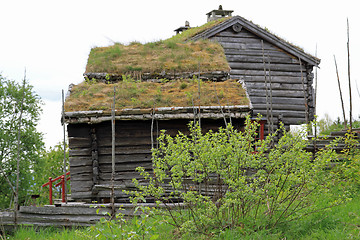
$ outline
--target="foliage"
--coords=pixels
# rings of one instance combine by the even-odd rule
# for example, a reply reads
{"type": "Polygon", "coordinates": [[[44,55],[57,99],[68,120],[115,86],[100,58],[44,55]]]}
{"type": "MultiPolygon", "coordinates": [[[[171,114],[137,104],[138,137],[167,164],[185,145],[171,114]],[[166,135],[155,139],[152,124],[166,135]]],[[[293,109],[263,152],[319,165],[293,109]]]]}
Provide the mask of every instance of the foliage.
{"type": "Polygon", "coordinates": [[[157,222],[153,222],[149,225],[148,223],[149,219],[153,214],[152,210],[148,207],[141,206],[137,206],[135,209],[134,214],[139,214],[139,216],[136,216],[130,220],[127,220],[122,212],[123,209],[119,208],[118,212],[113,220],[108,219],[112,216],[108,213],[108,218],[102,218],[99,223],[94,226],[89,227],[86,231],[77,231],[77,235],[82,239],[143,239],[148,239],[153,240],[158,239],[159,235],[154,230],[157,222]]]}
{"type": "MultiPolygon", "coordinates": [[[[346,127],[345,127],[343,122],[338,118],[334,122],[326,113],[325,118],[319,120],[318,124],[319,128],[320,135],[330,135],[331,132],[343,131],[346,130],[346,127]]],[[[352,126],[354,128],[360,128],[360,119],[353,121],[352,126]]],[[[347,127],[349,127],[349,123],[347,123],[347,127]]]]}
{"type": "Polygon", "coordinates": [[[168,208],[168,213],[173,223],[181,233],[192,233],[197,232],[208,236],[228,228],[245,232],[249,229],[255,230],[266,229],[271,229],[286,222],[292,221],[318,210],[312,196],[322,195],[328,197],[329,201],[326,207],[338,204],[345,195],[340,196],[334,195],[329,191],[330,186],[336,183],[336,175],[326,170],[327,165],[335,157],[335,153],[330,149],[325,149],[317,153],[314,159],[311,154],[305,151],[306,142],[299,136],[284,133],[275,147],[269,148],[276,134],[267,137],[264,141],[255,141],[257,123],[252,123],[247,118],[245,132],[238,132],[229,125],[225,130],[220,128],[218,132],[203,133],[198,126],[189,125],[190,135],[179,134],[175,137],[171,137],[163,132],[159,138],[159,149],[153,149],[154,169],[152,175],[140,168],[141,173],[149,182],[148,186],[141,185],[134,179],[135,183],[140,191],[134,193],[136,202],[147,196],[151,196],[159,203],[165,204],[182,202],[178,208],[168,208]]]}
{"type": "Polygon", "coordinates": [[[39,163],[44,146],[42,134],[37,131],[36,127],[40,118],[42,102],[37,94],[33,92],[33,87],[27,83],[23,86],[15,81],[6,79],[0,75],[0,162],[1,166],[0,171],[0,208],[8,208],[11,202],[13,195],[11,188],[6,180],[6,176],[14,187],[15,186],[16,178],[17,144],[17,139],[21,109],[22,96],[24,96],[23,101],[23,111],[21,120],[20,139],[20,172],[19,195],[19,204],[24,203],[29,189],[33,182],[33,174],[32,169],[39,163]]]}
{"type": "MultiPolygon", "coordinates": [[[[166,221],[171,221],[169,217],[159,215],[148,217],[144,226],[152,227],[151,234],[145,235],[145,239],[149,239],[154,235],[159,235],[158,239],[162,239],[166,240],[173,239],[245,239],[305,239],[359,239],[360,235],[360,193],[358,192],[352,196],[352,200],[333,208],[306,216],[298,220],[281,224],[276,228],[271,230],[265,229],[254,231],[248,231],[246,236],[241,228],[228,228],[205,238],[198,234],[178,236],[178,232],[166,221]]],[[[37,228],[20,228],[12,235],[3,235],[3,239],[29,239],[33,240],[42,239],[54,239],[58,240],[63,239],[101,239],[101,233],[93,229],[101,227],[101,231],[108,232],[112,231],[103,223],[92,227],[75,229],[37,228]]],[[[131,232],[134,227],[133,222],[140,218],[126,220],[125,224],[115,223],[112,226],[113,231],[119,235],[121,226],[124,232],[131,232]]],[[[326,206],[327,200],[326,195],[312,196],[318,203],[319,208],[326,206]]],[[[336,193],[341,194],[341,190],[336,193]]],[[[140,237],[132,239],[142,239],[140,237]]]]}

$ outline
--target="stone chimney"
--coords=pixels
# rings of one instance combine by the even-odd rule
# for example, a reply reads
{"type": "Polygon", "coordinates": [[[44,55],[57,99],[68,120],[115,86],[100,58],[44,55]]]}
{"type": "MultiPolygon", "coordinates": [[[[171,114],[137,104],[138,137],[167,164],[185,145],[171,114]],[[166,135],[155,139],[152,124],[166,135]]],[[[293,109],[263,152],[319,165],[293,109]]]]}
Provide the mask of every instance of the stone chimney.
{"type": "Polygon", "coordinates": [[[174,30],[176,33],[177,34],[178,34],[186,30],[191,28],[189,22],[187,21],[185,21],[185,26],[182,26],[174,30]]]}
{"type": "Polygon", "coordinates": [[[206,14],[207,16],[207,22],[208,22],[222,18],[227,17],[232,15],[233,10],[223,10],[222,5],[219,5],[219,9],[217,10],[213,10],[206,14]]]}

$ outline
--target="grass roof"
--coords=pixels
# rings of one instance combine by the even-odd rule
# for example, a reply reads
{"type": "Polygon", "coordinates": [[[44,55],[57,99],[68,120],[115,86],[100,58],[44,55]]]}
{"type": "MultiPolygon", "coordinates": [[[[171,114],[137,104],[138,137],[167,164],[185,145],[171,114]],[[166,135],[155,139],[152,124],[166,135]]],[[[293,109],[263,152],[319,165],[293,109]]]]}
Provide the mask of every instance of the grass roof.
{"type": "Polygon", "coordinates": [[[192,41],[186,42],[186,40],[197,34],[202,32],[228,19],[224,18],[210,22],[199,27],[192,28],[165,40],[143,44],[136,42],[125,45],[119,43],[106,47],[94,47],[90,52],[86,68],[86,73],[96,73],[103,72],[120,75],[135,71],[149,73],[160,73],[164,71],[169,72],[190,72],[199,71],[199,65],[202,72],[217,71],[230,71],[222,46],[218,43],[208,40],[204,40],[193,42],[192,41]]]}
{"type": "Polygon", "coordinates": [[[116,87],[116,110],[131,108],[136,108],[143,109],[157,107],[177,107],[206,106],[216,106],[248,105],[249,101],[241,84],[234,80],[229,80],[222,82],[200,81],[200,101],[199,98],[199,79],[182,80],[164,81],[159,83],[147,82],[137,82],[132,80],[122,81],[112,84],[84,82],[72,88],[70,96],[66,99],[65,108],[65,112],[99,110],[110,110],[113,101],[114,87],[116,87]]]}

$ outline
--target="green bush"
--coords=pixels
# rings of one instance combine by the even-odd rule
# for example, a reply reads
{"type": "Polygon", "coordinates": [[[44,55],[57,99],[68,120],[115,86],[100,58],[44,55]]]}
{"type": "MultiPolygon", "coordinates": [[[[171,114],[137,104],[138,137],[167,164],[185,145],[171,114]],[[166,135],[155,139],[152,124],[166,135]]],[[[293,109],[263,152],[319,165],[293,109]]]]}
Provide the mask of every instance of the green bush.
{"type": "Polygon", "coordinates": [[[339,204],[347,196],[334,194],[328,189],[338,181],[337,175],[327,169],[331,160],[336,158],[335,152],[330,149],[325,149],[317,153],[315,157],[304,150],[307,143],[299,136],[294,136],[285,132],[284,128],[262,141],[255,141],[257,123],[252,123],[247,118],[245,132],[239,132],[229,125],[226,129],[220,128],[218,132],[211,132],[203,133],[198,125],[189,124],[190,134],[186,135],[180,133],[174,137],[167,135],[163,132],[159,138],[159,148],[153,150],[153,173],[146,172],[143,168],[137,168],[150,184],[144,186],[134,179],[139,191],[133,192],[135,201],[139,201],[151,196],[159,203],[165,204],[173,225],[183,234],[192,233],[199,233],[209,236],[227,229],[237,229],[244,232],[265,229],[271,229],[280,224],[298,219],[313,212],[320,211],[316,207],[316,200],[313,196],[327,196],[328,201],[324,208],[339,204]],[[279,131],[283,131],[282,136],[275,147],[270,148],[275,136],[279,131]]]}

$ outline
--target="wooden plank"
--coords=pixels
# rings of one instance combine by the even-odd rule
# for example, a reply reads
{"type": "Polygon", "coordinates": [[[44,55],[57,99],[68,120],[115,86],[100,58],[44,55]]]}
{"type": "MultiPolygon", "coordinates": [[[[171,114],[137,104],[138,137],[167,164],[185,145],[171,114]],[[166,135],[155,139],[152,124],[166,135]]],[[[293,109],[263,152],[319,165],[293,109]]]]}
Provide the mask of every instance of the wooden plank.
{"type": "Polygon", "coordinates": [[[73,180],[71,183],[71,190],[72,194],[74,192],[82,192],[91,191],[93,184],[92,180],[88,181],[77,181],[76,184],[73,180]]]}
{"type": "MultiPolygon", "coordinates": [[[[303,91],[297,90],[298,91],[292,90],[272,90],[272,97],[284,97],[303,98],[304,96],[304,95],[303,91]]],[[[248,88],[248,93],[250,97],[257,96],[262,97],[266,96],[266,89],[260,89],[248,88]]],[[[268,95],[270,95],[270,91],[268,89],[268,95]]]]}
{"type": "Polygon", "coordinates": [[[70,172],[71,172],[71,176],[72,175],[87,173],[92,173],[92,165],[90,166],[83,166],[71,167],[70,172]]]}
{"type": "MultiPolygon", "coordinates": [[[[151,144],[151,140],[150,137],[146,138],[142,137],[134,137],[128,138],[122,137],[120,138],[116,138],[116,147],[129,146],[138,146],[147,145],[151,144]]],[[[99,137],[98,147],[107,147],[111,146],[111,139],[107,138],[101,138],[99,137]]]]}
{"type": "MultiPolygon", "coordinates": [[[[152,169],[152,163],[151,161],[149,162],[143,162],[129,163],[117,164],[115,167],[116,172],[120,172],[135,171],[136,168],[140,166],[144,167],[144,169],[148,170],[152,169]]],[[[111,171],[111,164],[100,164],[100,179],[102,173],[110,173],[111,171]]]]}
{"type": "MultiPolygon", "coordinates": [[[[281,103],[288,104],[295,104],[299,105],[304,104],[304,99],[302,98],[295,98],[277,97],[273,97],[272,99],[272,103],[275,104],[283,104],[281,103]]],[[[260,103],[266,103],[266,98],[264,97],[257,97],[253,96],[255,97],[251,97],[251,102],[255,104],[260,103]]]]}
{"type": "MultiPolygon", "coordinates": [[[[270,86],[272,86],[272,90],[295,90],[302,91],[303,89],[303,85],[301,84],[292,84],[278,83],[274,83],[270,86]]],[[[257,89],[265,88],[263,83],[256,83],[246,82],[245,84],[247,88],[251,88],[254,89],[259,88],[257,89]]]]}
{"type": "Polygon", "coordinates": [[[89,137],[68,137],[69,141],[69,146],[71,146],[71,148],[81,148],[86,147],[84,148],[91,147],[91,138],[89,137]]]}
{"type": "MultiPolygon", "coordinates": [[[[115,175],[115,181],[122,181],[131,180],[135,178],[139,180],[143,179],[144,177],[140,175],[140,173],[136,171],[132,171],[130,172],[116,172],[115,175]]],[[[101,173],[101,179],[99,182],[99,184],[103,184],[109,182],[107,181],[111,179],[111,173],[108,173],[105,172],[101,173]]],[[[151,171],[147,171],[150,172],[151,174],[151,171]]]]}
{"type": "Polygon", "coordinates": [[[84,173],[82,174],[75,174],[71,176],[71,181],[74,182],[75,185],[77,181],[88,181],[92,180],[92,173],[84,173]]]}
{"type": "Polygon", "coordinates": [[[78,156],[74,157],[69,157],[70,168],[74,167],[85,166],[92,166],[92,160],[90,156],[78,156]]]}
{"type": "MultiPolygon", "coordinates": [[[[231,69],[244,70],[264,70],[264,68],[263,64],[257,63],[243,63],[233,62],[229,62],[229,67],[230,65],[231,69]]],[[[270,70],[273,71],[293,72],[297,72],[296,71],[300,72],[300,66],[296,64],[270,64],[270,70]]],[[[302,71],[304,72],[306,71],[305,67],[302,66],[302,71]]]]}
{"type": "MultiPolygon", "coordinates": [[[[119,147],[118,146],[115,150],[116,155],[121,155],[140,154],[151,154],[151,145],[141,145],[137,146],[129,146],[123,147],[125,146],[119,147]]],[[[105,146],[98,149],[98,154],[101,155],[107,155],[111,154],[111,148],[105,146]]],[[[156,132],[154,135],[155,138],[156,134],[156,132]]]]}
{"type": "Polygon", "coordinates": [[[69,208],[63,207],[56,207],[58,208],[52,207],[45,207],[25,206],[20,206],[20,208],[19,212],[22,213],[34,214],[47,215],[103,215],[110,212],[110,209],[104,208],[79,208],[73,207],[69,208]],[[99,211],[99,213],[96,212],[99,211]]]}
{"type": "MultiPolygon", "coordinates": [[[[286,110],[285,111],[281,110],[273,110],[273,115],[275,116],[279,116],[281,114],[285,117],[283,117],[284,119],[291,118],[301,118],[305,119],[305,112],[298,111],[294,111],[286,110]]],[[[264,116],[266,116],[267,111],[265,110],[256,110],[256,112],[262,114],[264,116]]]]}
{"type": "Polygon", "coordinates": [[[67,127],[68,135],[69,139],[71,137],[90,137],[90,126],[87,124],[70,124],[67,127]]]}
{"type": "MultiPolygon", "coordinates": [[[[275,104],[274,106],[273,104],[273,109],[276,110],[286,110],[301,111],[305,111],[305,105],[303,104],[298,105],[292,104],[275,104]]],[[[259,110],[266,110],[266,104],[253,104],[254,109],[259,110]]]]}
{"type": "MultiPolygon", "coordinates": [[[[243,42],[220,42],[224,49],[228,49],[247,50],[261,50],[262,48],[261,41],[255,40],[251,41],[243,42]]],[[[273,46],[268,44],[269,45],[264,44],[265,51],[279,51],[279,48],[273,46]]],[[[225,53],[226,55],[226,52],[225,53]]]]}
{"type": "MultiPolygon", "coordinates": [[[[232,69],[231,68],[230,73],[231,78],[236,79],[246,76],[260,76],[264,77],[264,69],[260,70],[246,69],[232,69]]],[[[277,76],[282,76],[297,77],[301,78],[301,73],[300,71],[296,72],[292,72],[276,71],[273,69],[271,69],[271,75],[272,77],[277,76]]]]}
{"type": "Polygon", "coordinates": [[[69,152],[69,156],[71,157],[80,156],[91,156],[91,148],[79,148],[75,149],[71,148],[71,146],[68,147],[70,147],[69,152]]]}
{"type": "Polygon", "coordinates": [[[78,191],[74,192],[71,192],[71,197],[74,199],[82,199],[80,200],[91,199],[92,197],[96,197],[97,196],[93,196],[91,191],[78,191]]]}
{"type": "MultiPolygon", "coordinates": [[[[228,48],[224,48],[224,52],[226,56],[226,57],[237,56],[241,55],[244,56],[248,56],[263,57],[264,53],[261,48],[259,49],[248,49],[228,48]]],[[[293,58],[293,56],[285,53],[281,51],[277,50],[266,50],[265,55],[267,59],[267,56],[274,57],[272,58],[277,57],[281,58],[284,57],[289,57],[293,58]]]]}
{"type": "MultiPolygon", "coordinates": [[[[271,75],[271,82],[274,83],[287,83],[298,84],[302,84],[302,82],[301,77],[283,76],[272,76],[272,73],[270,73],[271,75]]],[[[245,81],[246,82],[258,82],[265,83],[265,78],[263,73],[263,76],[241,76],[241,79],[245,81]]],[[[267,72],[267,80],[269,83],[269,76],[267,72]]],[[[307,83],[307,80],[304,79],[304,82],[307,83]]]]}
{"type": "Polygon", "coordinates": [[[227,58],[228,62],[255,63],[263,64],[264,61],[268,64],[269,61],[272,64],[276,63],[285,64],[293,63],[294,64],[298,64],[298,60],[296,59],[294,59],[288,56],[272,56],[263,58],[263,56],[257,56],[251,55],[240,54],[236,55],[227,55],[227,58]]]}
{"type": "MultiPolygon", "coordinates": [[[[119,164],[137,162],[147,162],[147,161],[151,162],[151,154],[131,154],[127,155],[116,155],[115,158],[115,164],[119,164]]],[[[99,157],[99,164],[110,164],[112,160],[112,159],[111,155],[102,155],[100,156],[99,157]]]]}

